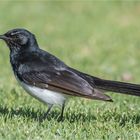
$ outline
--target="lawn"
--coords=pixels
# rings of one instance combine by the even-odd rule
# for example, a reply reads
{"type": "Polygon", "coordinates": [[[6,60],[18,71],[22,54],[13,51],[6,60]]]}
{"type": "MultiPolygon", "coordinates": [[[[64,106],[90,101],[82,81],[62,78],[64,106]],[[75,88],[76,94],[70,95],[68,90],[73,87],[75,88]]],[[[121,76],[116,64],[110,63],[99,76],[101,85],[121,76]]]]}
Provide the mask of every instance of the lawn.
{"type": "MultiPolygon", "coordinates": [[[[118,80],[136,83],[140,83],[140,2],[128,1],[118,0],[120,1],[86,1],[82,0],[74,1],[49,1],[45,2],[29,1],[23,1],[19,2],[10,0],[12,1],[0,1],[0,34],[1,34],[12,28],[23,27],[31,31],[35,34],[42,49],[54,54],[72,67],[95,76],[107,79],[118,80]]],[[[71,98],[67,104],[64,115],[64,122],[59,122],[57,121],[60,111],[56,106],[50,114],[49,119],[40,124],[37,119],[47,110],[47,106],[34,99],[29,95],[19,86],[14,77],[12,71],[9,61],[9,51],[4,42],[0,41],[0,139],[5,140],[22,140],[26,139],[31,140],[50,140],[54,139],[59,140],[140,140],[140,98],[113,93],[107,93],[114,101],[113,103],[109,103],[98,101],[79,98],[71,98]]]]}

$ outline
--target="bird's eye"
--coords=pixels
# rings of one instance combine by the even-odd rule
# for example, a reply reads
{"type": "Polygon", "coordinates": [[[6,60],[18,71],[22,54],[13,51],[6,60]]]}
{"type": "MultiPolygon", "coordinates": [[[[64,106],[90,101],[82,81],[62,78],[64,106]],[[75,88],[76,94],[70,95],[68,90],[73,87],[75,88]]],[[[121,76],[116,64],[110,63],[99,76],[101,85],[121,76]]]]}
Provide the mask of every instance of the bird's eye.
{"type": "Polygon", "coordinates": [[[12,40],[19,44],[21,45],[25,45],[28,41],[28,37],[27,37],[22,33],[17,31],[15,32],[9,33],[5,36],[12,38],[10,39],[14,39],[12,40]]]}

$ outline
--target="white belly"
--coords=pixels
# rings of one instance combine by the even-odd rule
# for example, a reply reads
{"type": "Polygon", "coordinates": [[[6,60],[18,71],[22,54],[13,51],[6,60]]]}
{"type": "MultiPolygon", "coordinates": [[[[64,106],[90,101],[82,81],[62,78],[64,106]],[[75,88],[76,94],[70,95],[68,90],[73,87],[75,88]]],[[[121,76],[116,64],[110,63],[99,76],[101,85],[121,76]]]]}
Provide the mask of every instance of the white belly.
{"type": "Polygon", "coordinates": [[[59,105],[63,106],[62,105],[65,101],[66,100],[66,96],[63,95],[65,94],[59,93],[45,89],[37,88],[39,87],[30,86],[22,82],[21,82],[18,80],[22,87],[31,95],[41,101],[47,104],[52,104],[52,105],[54,104],[59,105]]]}

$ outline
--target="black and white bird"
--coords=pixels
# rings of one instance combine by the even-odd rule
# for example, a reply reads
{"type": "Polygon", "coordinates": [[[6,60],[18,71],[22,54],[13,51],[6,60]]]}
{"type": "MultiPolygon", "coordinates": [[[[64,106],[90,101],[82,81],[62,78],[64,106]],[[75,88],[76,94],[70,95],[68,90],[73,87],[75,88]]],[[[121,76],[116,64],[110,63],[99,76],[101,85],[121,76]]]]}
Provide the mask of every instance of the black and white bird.
{"type": "Polygon", "coordinates": [[[73,96],[82,97],[92,99],[107,101],[113,101],[109,96],[104,94],[105,91],[109,91],[127,94],[131,95],[140,96],[140,85],[121,82],[108,80],[104,80],[87,74],[79,71],[68,66],[63,62],[56,57],[49,53],[45,51],[40,49],[36,39],[34,35],[30,32],[25,29],[13,29],[2,35],[0,35],[0,39],[3,39],[6,43],[10,50],[10,60],[14,74],[17,80],[20,84],[29,94],[48,105],[48,109],[42,118],[43,119],[47,118],[48,114],[51,109],[53,105],[60,105],[62,108],[60,119],[64,118],[63,117],[63,113],[66,101],[68,97],[73,96]]]}

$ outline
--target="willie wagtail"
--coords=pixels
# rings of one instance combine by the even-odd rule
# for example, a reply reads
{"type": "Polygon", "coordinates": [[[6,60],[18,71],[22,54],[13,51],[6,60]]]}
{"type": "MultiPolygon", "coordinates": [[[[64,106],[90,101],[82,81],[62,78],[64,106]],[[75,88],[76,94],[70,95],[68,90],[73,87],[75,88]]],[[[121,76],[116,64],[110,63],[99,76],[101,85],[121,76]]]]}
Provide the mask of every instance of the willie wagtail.
{"type": "Polygon", "coordinates": [[[98,100],[109,101],[113,101],[109,96],[104,94],[105,91],[109,91],[127,94],[131,95],[140,96],[140,85],[121,82],[101,79],[87,74],[79,71],[68,66],[63,62],[56,57],[49,53],[39,48],[37,41],[34,35],[30,32],[24,29],[13,29],[2,35],[0,35],[0,39],[3,39],[6,43],[10,50],[10,61],[16,78],[22,87],[31,95],[48,105],[48,109],[42,118],[43,119],[47,118],[47,116],[53,105],[59,105],[62,107],[62,111],[60,117],[61,120],[63,117],[63,113],[66,100],[70,96],[74,96],[81,97],[98,100]]]}

